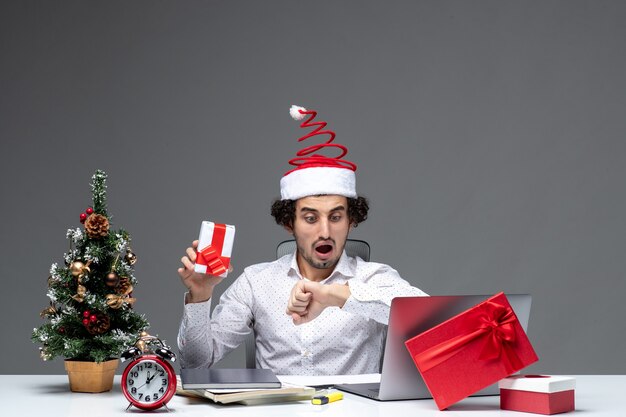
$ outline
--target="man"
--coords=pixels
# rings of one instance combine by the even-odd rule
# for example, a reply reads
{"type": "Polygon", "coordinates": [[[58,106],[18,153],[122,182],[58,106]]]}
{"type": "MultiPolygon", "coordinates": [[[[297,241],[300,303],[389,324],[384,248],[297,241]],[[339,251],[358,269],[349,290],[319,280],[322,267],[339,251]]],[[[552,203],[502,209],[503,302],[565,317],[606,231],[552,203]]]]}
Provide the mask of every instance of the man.
{"type": "Polygon", "coordinates": [[[345,147],[331,143],[336,133],[324,129],[326,122],[312,122],[317,113],[294,106],[290,111],[298,121],[309,115],[309,119],[301,124],[301,128],[316,127],[314,131],[299,139],[304,140],[317,135],[330,135],[327,143],[306,147],[290,163],[297,167],[281,178],[281,199],[273,203],[272,216],[295,237],[297,248],[295,253],[272,262],[249,266],[223,294],[211,318],[210,305],[213,290],[223,278],[194,273],[197,241],[186,252],[178,272],[188,291],[178,339],[183,367],[204,367],[212,365],[243,342],[251,330],[256,335],[256,367],[273,369],[275,373],[310,375],[372,373],[378,372],[391,300],[397,296],[427,295],[406,282],[389,266],[347,256],[343,250],[351,228],[367,218],[368,202],[356,194],[354,164],[341,159],[348,152],[345,147]],[[325,147],[339,148],[343,151],[338,157],[330,158],[314,153],[325,147]]]}

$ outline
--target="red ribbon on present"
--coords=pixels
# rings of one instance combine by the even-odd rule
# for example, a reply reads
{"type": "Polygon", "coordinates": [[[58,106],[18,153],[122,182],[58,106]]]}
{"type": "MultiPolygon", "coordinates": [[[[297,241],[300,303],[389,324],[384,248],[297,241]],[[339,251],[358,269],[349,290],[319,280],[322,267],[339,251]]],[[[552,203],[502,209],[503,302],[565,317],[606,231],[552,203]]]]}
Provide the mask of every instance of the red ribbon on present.
{"type": "Polygon", "coordinates": [[[415,361],[422,373],[444,362],[463,350],[466,345],[476,339],[484,339],[484,345],[478,359],[485,360],[491,360],[501,358],[507,372],[512,373],[524,367],[523,363],[511,345],[516,339],[514,323],[518,320],[511,308],[492,301],[487,301],[473,309],[464,320],[470,329],[468,333],[457,336],[436,345],[414,356],[415,361]]]}
{"type": "Polygon", "coordinates": [[[221,275],[227,271],[226,263],[228,259],[221,257],[226,231],[226,224],[214,224],[211,244],[198,251],[197,256],[196,263],[207,266],[207,274],[218,276],[221,275]]]}

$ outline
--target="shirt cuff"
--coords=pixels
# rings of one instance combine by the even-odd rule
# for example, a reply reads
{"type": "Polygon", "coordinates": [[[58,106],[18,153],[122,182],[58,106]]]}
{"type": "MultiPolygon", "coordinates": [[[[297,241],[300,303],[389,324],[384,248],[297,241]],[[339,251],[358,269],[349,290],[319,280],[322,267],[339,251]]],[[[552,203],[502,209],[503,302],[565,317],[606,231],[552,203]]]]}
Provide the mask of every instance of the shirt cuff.
{"type": "Polygon", "coordinates": [[[366,286],[361,283],[357,282],[348,281],[348,286],[349,284],[351,294],[343,305],[342,310],[350,313],[359,314],[363,314],[365,311],[364,307],[363,302],[368,302],[376,300],[376,297],[370,292],[366,286]]]}
{"type": "Polygon", "coordinates": [[[381,295],[374,289],[373,291],[371,286],[364,283],[353,281],[347,281],[350,289],[351,295],[346,303],[352,298],[356,299],[357,301],[364,302],[375,301],[379,299],[381,295]]]}
{"type": "Polygon", "coordinates": [[[185,303],[184,308],[184,318],[185,323],[192,326],[199,322],[210,320],[211,303],[211,299],[204,302],[194,303],[186,303],[189,294],[187,291],[184,296],[185,303]]]}

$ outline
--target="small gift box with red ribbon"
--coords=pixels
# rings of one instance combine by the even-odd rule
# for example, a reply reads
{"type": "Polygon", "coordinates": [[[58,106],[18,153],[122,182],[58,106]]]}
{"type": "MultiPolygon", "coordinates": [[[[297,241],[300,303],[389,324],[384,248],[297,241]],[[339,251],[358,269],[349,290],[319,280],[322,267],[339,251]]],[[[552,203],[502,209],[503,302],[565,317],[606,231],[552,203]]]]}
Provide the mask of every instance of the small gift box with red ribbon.
{"type": "Polygon", "coordinates": [[[537,375],[516,375],[504,379],[499,382],[501,409],[548,415],[573,411],[575,408],[575,379],[571,377],[559,376],[537,375]]]}
{"type": "Polygon", "coordinates": [[[406,341],[405,344],[411,355],[438,407],[441,410],[537,361],[538,357],[504,294],[499,293],[454,317],[406,341]]]}
{"type": "Polygon", "coordinates": [[[195,268],[196,272],[208,274],[223,277],[227,277],[235,234],[235,226],[215,223],[208,221],[203,221],[201,226],[195,268]]]}

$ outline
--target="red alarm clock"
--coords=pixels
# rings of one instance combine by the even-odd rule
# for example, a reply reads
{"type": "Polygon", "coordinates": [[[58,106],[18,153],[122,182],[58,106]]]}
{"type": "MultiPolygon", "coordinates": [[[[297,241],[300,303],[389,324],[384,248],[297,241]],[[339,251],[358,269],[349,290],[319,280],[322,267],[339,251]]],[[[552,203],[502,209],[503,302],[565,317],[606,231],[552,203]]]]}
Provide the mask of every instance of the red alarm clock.
{"type": "Polygon", "coordinates": [[[167,410],[167,404],[176,392],[176,377],[175,370],[169,361],[175,361],[175,354],[160,339],[143,332],[134,345],[121,355],[121,361],[131,360],[123,372],[121,382],[123,394],[130,403],[127,408],[134,406],[143,410],[154,410],[164,406],[167,410]]]}

